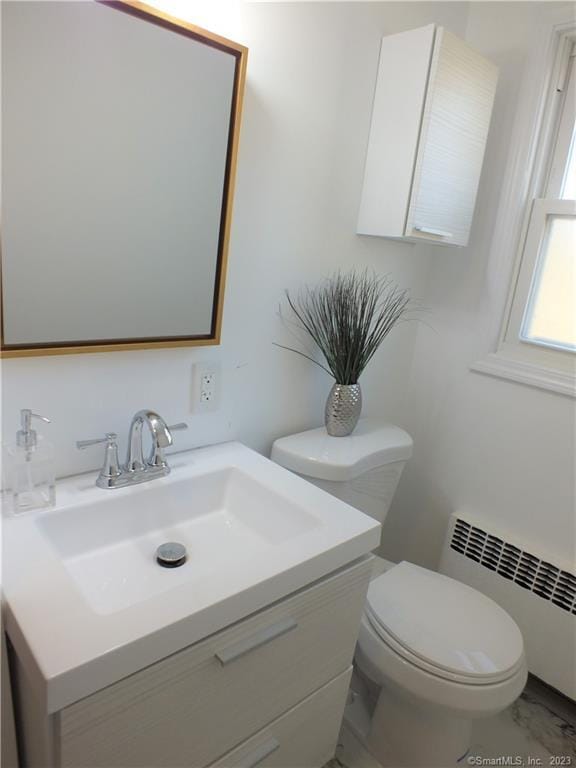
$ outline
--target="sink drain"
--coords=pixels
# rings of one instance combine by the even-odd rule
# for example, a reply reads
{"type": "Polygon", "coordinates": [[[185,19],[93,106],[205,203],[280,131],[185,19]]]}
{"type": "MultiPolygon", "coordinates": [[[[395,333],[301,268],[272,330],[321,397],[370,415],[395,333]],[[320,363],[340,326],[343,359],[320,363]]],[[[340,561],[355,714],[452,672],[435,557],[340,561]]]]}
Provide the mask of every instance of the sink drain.
{"type": "Polygon", "coordinates": [[[166,542],[158,547],[156,551],[156,559],[159,565],[166,568],[173,568],[178,567],[184,564],[187,556],[186,549],[182,544],[175,542],[166,542]]]}

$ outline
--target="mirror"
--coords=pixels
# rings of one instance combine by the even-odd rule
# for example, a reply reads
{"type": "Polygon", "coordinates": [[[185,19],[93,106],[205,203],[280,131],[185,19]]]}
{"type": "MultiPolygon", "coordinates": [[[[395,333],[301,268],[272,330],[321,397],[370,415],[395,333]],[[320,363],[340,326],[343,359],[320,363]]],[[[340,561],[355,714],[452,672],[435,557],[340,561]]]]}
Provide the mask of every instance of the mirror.
{"type": "Polygon", "coordinates": [[[2,349],[5,356],[219,343],[234,176],[247,50],[242,46],[174,19],[139,2],[62,1],[58,2],[8,0],[2,3],[2,144],[3,166],[2,240],[2,349]]]}

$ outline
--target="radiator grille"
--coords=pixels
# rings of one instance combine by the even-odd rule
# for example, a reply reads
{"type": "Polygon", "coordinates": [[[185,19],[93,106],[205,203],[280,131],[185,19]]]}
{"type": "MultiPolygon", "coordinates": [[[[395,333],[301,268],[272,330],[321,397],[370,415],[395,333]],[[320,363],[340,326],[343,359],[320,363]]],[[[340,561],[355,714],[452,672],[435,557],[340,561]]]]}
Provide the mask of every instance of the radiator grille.
{"type": "Polygon", "coordinates": [[[576,614],[576,575],[560,569],[556,566],[497,537],[457,517],[449,546],[455,551],[508,579],[568,612],[576,614]]]}

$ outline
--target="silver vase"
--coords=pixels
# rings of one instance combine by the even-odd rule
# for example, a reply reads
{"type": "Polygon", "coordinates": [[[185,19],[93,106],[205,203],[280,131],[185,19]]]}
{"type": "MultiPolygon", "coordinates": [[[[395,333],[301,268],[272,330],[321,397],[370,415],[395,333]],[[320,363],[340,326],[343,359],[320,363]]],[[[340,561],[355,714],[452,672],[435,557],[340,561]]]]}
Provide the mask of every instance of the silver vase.
{"type": "Polygon", "coordinates": [[[341,437],[351,434],[356,426],[360,416],[362,405],[361,389],[359,384],[343,385],[335,383],[331,389],[326,402],[325,411],[325,423],[327,432],[331,436],[341,437]]]}

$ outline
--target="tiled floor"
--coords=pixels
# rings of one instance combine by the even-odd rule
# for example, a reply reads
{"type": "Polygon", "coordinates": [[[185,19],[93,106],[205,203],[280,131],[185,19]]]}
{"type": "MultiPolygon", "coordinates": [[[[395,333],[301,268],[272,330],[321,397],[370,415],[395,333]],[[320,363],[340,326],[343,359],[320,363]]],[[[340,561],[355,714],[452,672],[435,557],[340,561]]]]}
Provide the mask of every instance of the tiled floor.
{"type": "MultiPolygon", "coordinates": [[[[476,723],[471,750],[465,762],[470,765],[481,765],[480,757],[486,759],[485,765],[531,765],[571,767],[576,768],[576,704],[552,691],[538,681],[531,678],[524,692],[514,705],[499,715],[476,723]],[[513,762],[504,762],[507,757],[513,762]],[[542,763],[535,762],[538,757],[542,763]]],[[[345,726],[340,735],[340,741],[335,758],[324,768],[397,768],[393,766],[381,767],[345,726]]]]}

